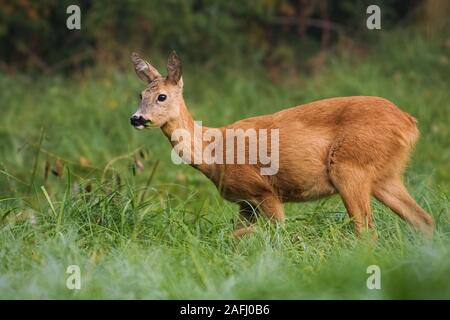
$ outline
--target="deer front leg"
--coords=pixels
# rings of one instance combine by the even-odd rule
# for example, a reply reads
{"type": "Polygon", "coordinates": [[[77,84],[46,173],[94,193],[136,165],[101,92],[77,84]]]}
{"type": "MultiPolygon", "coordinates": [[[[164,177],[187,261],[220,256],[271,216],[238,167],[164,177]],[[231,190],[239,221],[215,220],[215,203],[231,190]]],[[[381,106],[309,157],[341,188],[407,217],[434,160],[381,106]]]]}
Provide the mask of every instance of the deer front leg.
{"type": "Polygon", "coordinates": [[[239,215],[239,219],[235,226],[235,230],[233,233],[233,237],[238,238],[244,236],[244,235],[253,233],[256,220],[255,209],[247,202],[240,203],[239,215]]]}
{"type": "Polygon", "coordinates": [[[285,218],[285,215],[282,203],[279,198],[274,195],[271,194],[264,197],[259,205],[260,212],[265,216],[273,223],[280,223],[284,222],[285,218]]]}
{"type": "MultiPolygon", "coordinates": [[[[285,216],[283,206],[280,200],[276,196],[272,195],[268,195],[262,198],[258,206],[258,211],[266,217],[273,223],[281,223],[285,221],[285,216]]],[[[256,218],[254,210],[250,204],[246,203],[242,203],[240,209],[240,222],[236,225],[236,229],[233,235],[236,239],[244,235],[254,233],[256,218]]]]}

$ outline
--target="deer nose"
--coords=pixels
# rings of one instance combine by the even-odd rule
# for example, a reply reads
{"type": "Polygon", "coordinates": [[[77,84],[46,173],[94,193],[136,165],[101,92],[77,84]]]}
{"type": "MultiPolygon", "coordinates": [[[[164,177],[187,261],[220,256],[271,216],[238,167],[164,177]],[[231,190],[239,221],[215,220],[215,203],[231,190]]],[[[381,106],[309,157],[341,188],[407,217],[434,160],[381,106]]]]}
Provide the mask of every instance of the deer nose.
{"type": "Polygon", "coordinates": [[[133,115],[130,119],[130,121],[131,125],[136,126],[144,125],[146,124],[147,120],[141,116],[139,116],[133,115]]]}

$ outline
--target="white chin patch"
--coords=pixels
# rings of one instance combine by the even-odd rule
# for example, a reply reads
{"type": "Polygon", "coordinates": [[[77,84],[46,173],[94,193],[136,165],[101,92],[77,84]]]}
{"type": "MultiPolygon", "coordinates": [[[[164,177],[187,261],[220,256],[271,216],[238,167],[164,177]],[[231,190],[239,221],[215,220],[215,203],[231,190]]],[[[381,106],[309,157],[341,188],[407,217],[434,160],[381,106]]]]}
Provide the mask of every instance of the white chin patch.
{"type": "Polygon", "coordinates": [[[141,130],[145,128],[144,125],[137,125],[139,126],[134,126],[135,129],[141,130]]]}

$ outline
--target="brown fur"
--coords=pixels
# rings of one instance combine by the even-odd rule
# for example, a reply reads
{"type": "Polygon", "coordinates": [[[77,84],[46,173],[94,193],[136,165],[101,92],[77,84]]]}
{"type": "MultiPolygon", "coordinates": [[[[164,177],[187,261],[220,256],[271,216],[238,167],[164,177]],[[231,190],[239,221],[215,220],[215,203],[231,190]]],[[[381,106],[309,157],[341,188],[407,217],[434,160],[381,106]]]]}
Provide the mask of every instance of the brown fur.
{"type": "MultiPolygon", "coordinates": [[[[370,197],[373,196],[415,227],[428,234],[433,233],[433,220],[410,196],[402,182],[402,175],[411,151],[418,137],[417,121],[385,98],[366,96],[355,96],[326,99],[283,110],[273,114],[244,119],[220,128],[223,133],[225,129],[279,129],[279,172],[272,176],[264,176],[259,173],[260,164],[205,164],[193,165],[211,180],[218,188],[223,197],[240,205],[241,222],[237,226],[236,237],[253,230],[254,214],[255,210],[275,222],[283,222],[285,217],[282,202],[307,201],[339,193],[350,217],[354,220],[355,229],[358,234],[366,227],[373,228],[370,197]]],[[[172,53],[169,59],[169,77],[153,82],[143,93],[140,112],[156,126],[160,127],[169,140],[174,130],[182,128],[194,133],[194,122],[186,107],[182,94],[181,63],[172,53]],[[166,106],[166,113],[156,112],[160,106],[150,106],[149,101],[153,101],[162,91],[169,96],[166,106]]],[[[170,141],[174,146],[182,141],[170,141]]],[[[248,151],[248,140],[245,147],[248,151]]]]}

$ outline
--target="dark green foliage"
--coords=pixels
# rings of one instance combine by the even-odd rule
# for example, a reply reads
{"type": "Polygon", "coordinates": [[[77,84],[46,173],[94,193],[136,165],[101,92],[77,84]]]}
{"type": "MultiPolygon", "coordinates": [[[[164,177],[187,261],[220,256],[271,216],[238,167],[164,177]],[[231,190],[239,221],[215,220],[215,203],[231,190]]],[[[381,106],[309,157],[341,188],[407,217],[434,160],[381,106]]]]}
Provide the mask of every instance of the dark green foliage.
{"type": "Polygon", "coordinates": [[[305,50],[315,52],[319,46],[328,47],[344,35],[348,38],[359,38],[362,42],[377,36],[365,29],[366,9],[369,4],[378,3],[382,8],[384,30],[403,23],[403,19],[417,7],[415,1],[386,0],[382,1],[312,1],[276,0],[240,1],[219,0],[211,1],[189,0],[155,0],[147,1],[127,0],[121,1],[57,0],[35,1],[28,0],[16,1],[1,0],[0,17],[0,58],[3,62],[2,67],[9,71],[16,69],[53,73],[97,63],[116,64],[119,57],[127,56],[133,49],[151,52],[153,57],[166,54],[173,49],[179,50],[188,61],[217,64],[225,58],[235,58],[262,61],[270,66],[280,64],[282,60],[291,65],[300,63],[294,56],[303,56],[305,50]],[[73,3],[79,5],[82,13],[81,30],[71,31],[66,28],[66,8],[73,3]],[[333,28],[329,30],[323,26],[332,22],[333,28]]]}

